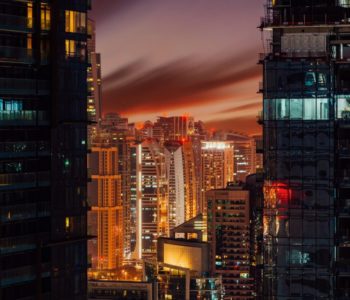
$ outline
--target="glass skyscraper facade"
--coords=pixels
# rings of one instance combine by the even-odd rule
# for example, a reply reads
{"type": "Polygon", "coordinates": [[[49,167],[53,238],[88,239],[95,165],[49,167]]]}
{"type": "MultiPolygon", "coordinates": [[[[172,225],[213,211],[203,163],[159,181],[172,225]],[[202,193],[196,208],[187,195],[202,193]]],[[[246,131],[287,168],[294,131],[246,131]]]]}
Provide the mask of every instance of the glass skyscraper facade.
{"type": "Polygon", "coordinates": [[[87,0],[17,1],[2,1],[0,6],[0,206],[0,299],[86,299],[87,287],[86,270],[87,266],[86,247],[86,186],[87,182],[86,165],[87,140],[86,127],[87,119],[86,104],[87,92],[86,13],[89,7],[87,0]]]}
{"type": "Polygon", "coordinates": [[[263,125],[264,135],[264,168],[265,172],[264,195],[264,258],[263,299],[350,299],[350,233],[349,229],[350,221],[350,46],[350,1],[327,1],[275,0],[268,1],[266,17],[262,21],[261,28],[271,31],[271,50],[261,57],[264,79],[262,89],[264,100],[263,125]]]}

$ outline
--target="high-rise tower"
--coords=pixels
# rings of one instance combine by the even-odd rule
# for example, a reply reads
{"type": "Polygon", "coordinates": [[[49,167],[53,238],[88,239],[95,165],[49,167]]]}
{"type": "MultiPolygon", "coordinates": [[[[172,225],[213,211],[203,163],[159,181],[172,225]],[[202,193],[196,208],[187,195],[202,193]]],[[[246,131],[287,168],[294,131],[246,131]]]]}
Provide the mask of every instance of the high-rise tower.
{"type": "Polygon", "coordinates": [[[264,142],[265,195],[264,204],[264,292],[263,299],[348,299],[350,294],[350,262],[349,258],[350,190],[350,61],[350,2],[343,0],[308,0],[268,1],[267,15],[262,21],[261,27],[272,33],[271,50],[268,54],[261,57],[264,79],[262,89],[264,97],[264,112],[263,116],[264,142]]]}
{"type": "Polygon", "coordinates": [[[86,189],[87,175],[86,171],[87,119],[86,109],[87,87],[87,50],[86,15],[89,1],[80,0],[70,1],[55,0],[49,1],[7,1],[1,0],[0,8],[0,153],[0,299],[86,299],[86,271],[87,267],[86,234],[86,189]]]}

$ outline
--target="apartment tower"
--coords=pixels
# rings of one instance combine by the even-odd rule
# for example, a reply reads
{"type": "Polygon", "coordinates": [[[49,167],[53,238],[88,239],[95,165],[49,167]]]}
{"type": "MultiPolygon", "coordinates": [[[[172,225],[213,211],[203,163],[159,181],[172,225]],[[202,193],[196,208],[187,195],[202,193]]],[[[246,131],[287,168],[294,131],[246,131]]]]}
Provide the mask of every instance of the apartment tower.
{"type": "Polygon", "coordinates": [[[86,223],[87,206],[86,199],[87,107],[86,103],[87,95],[87,19],[86,15],[89,1],[80,0],[70,1],[5,1],[1,0],[0,5],[0,78],[0,271],[0,299],[86,299],[87,282],[86,273],[87,268],[86,223]]]}

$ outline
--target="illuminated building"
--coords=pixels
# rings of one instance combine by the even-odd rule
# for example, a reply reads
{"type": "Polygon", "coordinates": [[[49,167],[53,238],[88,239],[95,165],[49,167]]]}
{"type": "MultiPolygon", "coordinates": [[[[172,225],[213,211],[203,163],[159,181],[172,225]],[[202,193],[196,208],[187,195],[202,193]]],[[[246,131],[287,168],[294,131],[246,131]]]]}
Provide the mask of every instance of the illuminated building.
{"type": "Polygon", "coordinates": [[[170,230],[177,226],[185,221],[185,197],[184,166],[183,162],[184,162],[181,142],[165,142],[164,149],[166,168],[169,189],[168,196],[168,200],[169,228],[170,230]]]}
{"type": "Polygon", "coordinates": [[[210,269],[212,274],[222,276],[222,282],[224,289],[224,299],[254,299],[253,292],[253,280],[250,265],[250,223],[249,200],[249,191],[244,190],[242,186],[231,184],[225,188],[208,191],[206,194],[207,202],[207,226],[208,242],[210,245],[210,269]]]}
{"type": "Polygon", "coordinates": [[[109,144],[118,148],[118,173],[121,177],[121,184],[122,188],[121,192],[123,211],[123,223],[124,253],[124,258],[129,260],[131,253],[131,232],[135,227],[135,223],[131,224],[132,221],[131,216],[131,179],[132,181],[131,166],[132,161],[131,152],[131,148],[135,142],[135,138],[128,129],[128,118],[122,118],[119,114],[113,113],[105,114],[101,121],[100,130],[106,137],[109,144]]]}
{"type": "Polygon", "coordinates": [[[101,55],[98,53],[96,53],[96,46],[95,25],[94,21],[88,18],[88,31],[89,37],[87,46],[88,50],[88,61],[89,63],[87,71],[88,97],[87,109],[88,115],[88,119],[93,123],[89,127],[89,134],[91,137],[96,135],[96,128],[99,124],[101,120],[101,105],[102,97],[101,74],[101,55]]]}
{"type": "Polygon", "coordinates": [[[143,258],[154,257],[156,254],[156,245],[158,237],[169,235],[169,217],[168,188],[164,150],[155,140],[148,139],[137,145],[137,225],[136,258],[143,258]]]}
{"type": "Polygon", "coordinates": [[[198,181],[198,178],[196,174],[196,166],[195,153],[192,141],[185,141],[182,146],[184,170],[185,206],[185,221],[194,218],[198,213],[198,195],[197,191],[199,190],[200,185],[198,181]]]}
{"type": "Polygon", "coordinates": [[[264,173],[265,178],[264,221],[264,299],[348,299],[350,294],[350,257],[349,252],[350,234],[349,230],[350,218],[349,150],[350,140],[349,119],[350,113],[350,46],[349,41],[350,31],[349,22],[350,10],[349,1],[295,1],[286,1],[277,0],[268,3],[267,15],[262,21],[261,28],[272,34],[272,47],[268,53],[261,56],[264,78],[262,88],[264,103],[263,123],[264,135],[264,173]]]}
{"type": "Polygon", "coordinates": [[[174,116],[170,117],[159,117],[153,127],[159,128],[158,127],[162,129],[163,136],[165,141],[182,141],[187,140],[190,135],[194,133],[194,122],[192,117],[186,116],[174,116]]]}
{"type": "Polygon", "coordinates": [[[234,180],[237,182],[245,182],[247,176],[256,172],[256,143],[254,138],[241,134],[228,132],[223,134],[221,138],[223,140],[232,141],[234,149],[234,180]]]}
{"type": "Polygon", "coordinates": [[[87,84],[86,14],[88,9],[88,1],[0,1],[0,70],[0,212],[1,216],[0,243],[0,299],[86,299],[86,271],[87,267],[86,230],[86,186],[87,118],[86,114],[87,84]],[[75,26],[78,21],[80,26],[75,26]]]}
{"type": "Polygon", "coordinates": [[[234,160],[233,143],[228,141],[202,141],[201,144],[201,165],[202,169],[201,176],[202,181],[201,188],[202,186],[201,195],[201,209],[204,213],[206,209],[205,196],[205,192],[209,190],[215,189],[222,188],[226,187],[226,183],[233,181],[234,171],[234,160]]]}
{"type": "Polygon", "coordinates": [[[180,225],[172,230],[170,238],[158,238],[157,260],[156,273],[148,276],[146,271],[146,278],[154,277],[157,279],[158,291],[158,299],[173,299],[196,300],[217,300],[222,299],[222,284],[220,276],[209,276],[210,269],[209,260],[209,245],[205,240],[205,230],[202,217],[201,215],[180,225]]]}
{"type": "Polygon", "coordinates": [[[136,245],[137,237],[137,201],[138,197],[137,186],[137,145],[133,144],[130,148],[130,157],[129,155],[130,163],[130,224],[130,252],[133,258],[137,257],[136,245]]]}
{"type": "Polygon", "coordinates": [[[197,214],[197,185],[194,161],[194,154],[191,142],[170,141],[165,142],[164,149],[167,173],[167,177],[169,188],[169,222],[170,230],[176,226],[196,216],[197,214]]]}
{"type": "Polygon", "coordinates": [[[113,270],[122,265],[123,257],[123,215],[121,193],[121,177],[118,173],[118,149],[109,145],[96,144],[92,147],[90,155],[89,165],[92,175],[92,179],[88,186],[90,199],[92,207],[89,213],[89,226],[93,227],[92,230],[96,230],[93,234],[97,235],[97,247],[93,247],[93,241],[90,242],[90,247],[89,251],[92,258],[92,268],[100,271],[107,270],[113,270]]]}

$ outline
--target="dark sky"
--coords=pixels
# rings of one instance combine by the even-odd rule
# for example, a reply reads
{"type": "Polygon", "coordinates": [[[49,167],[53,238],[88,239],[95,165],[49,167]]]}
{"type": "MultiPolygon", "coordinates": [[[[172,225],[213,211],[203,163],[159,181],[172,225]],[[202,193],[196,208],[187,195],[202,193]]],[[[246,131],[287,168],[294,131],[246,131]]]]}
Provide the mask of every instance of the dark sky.
{"type": "Polygon", "coordinates": [[[127,116],[133,121],[140,122],[148,119],[153,120],[160,115],[189,114],[208,123],[212,127],[254,133],[259,130],[255,120],[260,109],[261,97],[257,93],[260,76],[260,68],[257,64],[258,53],[264,51],[260,31],[256,28],[263,13],[263,0],[94,0],[91,16],[96,21],[97,33],[97,49],[102,55],[103,79],[103,108],[104,112],[115,111],[127,116]]]}

